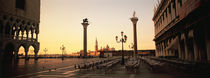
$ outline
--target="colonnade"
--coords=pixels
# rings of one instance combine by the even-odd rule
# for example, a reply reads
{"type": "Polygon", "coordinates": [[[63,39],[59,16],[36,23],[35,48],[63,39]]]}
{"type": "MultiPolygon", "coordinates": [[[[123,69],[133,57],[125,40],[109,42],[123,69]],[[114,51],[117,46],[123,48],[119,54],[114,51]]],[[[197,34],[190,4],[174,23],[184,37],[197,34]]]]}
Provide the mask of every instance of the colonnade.
{"type": "Polygon", "coordinates": [[[207,62],[205,61],[210,60],[210,54],[208,49],[209,49],[208,45],[210,45],[209,43],[208,35],[207,31],[205,31],[201,29],[197,28],[195,28],[193,29],[187,30],[170,37],[158,43],[156,43],[156,56],[161,57],[175,57],[181,60],[189,61],[193,61],[207,62]]]}

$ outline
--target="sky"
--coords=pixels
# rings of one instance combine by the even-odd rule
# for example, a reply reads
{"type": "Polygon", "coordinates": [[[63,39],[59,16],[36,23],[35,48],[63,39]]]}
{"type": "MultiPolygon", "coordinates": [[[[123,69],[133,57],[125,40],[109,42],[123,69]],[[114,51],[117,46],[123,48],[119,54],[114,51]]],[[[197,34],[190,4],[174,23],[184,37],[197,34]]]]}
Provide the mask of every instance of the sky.
{"type": "Polygon", "coordinates": [[[43,49],[46,48],[48,49],[47,54],[60,54],[61,52],[60,48],[63,44],[66,48],[66,51],[68,54],[79,51],[83,49],[83,26],[81,25],[83,18],[88,18],[90,24],[87,29],[87,46],[88,50],[94,50],[95,43],[96,37],[98,41],[98,49],[105,47],[109,44],[109,47],[113,47],[117,50],[121,50],[121,44],[116,42],[115,36],[120,36],[120,32],[123,31],[126,36],[128,37],[127,41],[124,45],[124,49],[128,50],[132,49],[128,47],[133,41],[133,28],[132,23],[130,19],[132,16],[134,11],[136,12],[136,16],[139,20],[137,23],[137,42],[138,50],[145,49],[154,49],[155,45],[153,40],[154,38],[154,26],[152,21],[154,4],[156,3],[156,0],[41,0],[40,26],[40,30],[39,37],[38,41],[40,42],[40,46],[39,55],[44,53],[43,49]]]}

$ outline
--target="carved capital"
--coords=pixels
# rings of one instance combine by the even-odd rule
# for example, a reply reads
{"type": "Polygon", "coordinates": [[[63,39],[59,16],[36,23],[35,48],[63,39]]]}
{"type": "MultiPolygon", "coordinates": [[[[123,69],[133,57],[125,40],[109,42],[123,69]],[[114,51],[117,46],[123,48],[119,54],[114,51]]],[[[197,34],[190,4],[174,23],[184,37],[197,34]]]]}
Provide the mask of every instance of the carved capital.
{"type": "Polygon", "coordinates": [[[132,23],[135,24],[137,23],[138,19],[137,17],[132,17],[134,18],[131,18],[132,23]]]}
{"type": "Polygon", "coordinates": [[[83,23],[81,23],[85,29],[86,28],[87,28],[89,24],[90,23],[85,23],[87,22],[83,23]]]}

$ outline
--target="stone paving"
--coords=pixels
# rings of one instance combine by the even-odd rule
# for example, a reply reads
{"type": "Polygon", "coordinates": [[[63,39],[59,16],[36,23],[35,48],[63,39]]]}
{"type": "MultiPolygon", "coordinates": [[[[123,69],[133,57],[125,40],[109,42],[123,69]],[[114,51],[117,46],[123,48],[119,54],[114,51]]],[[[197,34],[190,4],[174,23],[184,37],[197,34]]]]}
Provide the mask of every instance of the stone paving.
{"type": "Polygon", "coordinates": [[[155,71],[150,71],[147,65],[143,63],[141,63],[139,70],[135,73],[127,71],[126,71],[125,67],[119,64],[118,64],[110,69],[106,71],[105,71],[101,69],[91,69],[87,70],[85,69],[81,70],[77,69],[74,69],[74,66],[72,66],[61,68],[55,69],[34,73],[18,76],[16,77],[23,78],[198,78],[198,76],[194,74],[190,73],[179,72],[167,71],[159,71],[153,72],[155,71]]]}

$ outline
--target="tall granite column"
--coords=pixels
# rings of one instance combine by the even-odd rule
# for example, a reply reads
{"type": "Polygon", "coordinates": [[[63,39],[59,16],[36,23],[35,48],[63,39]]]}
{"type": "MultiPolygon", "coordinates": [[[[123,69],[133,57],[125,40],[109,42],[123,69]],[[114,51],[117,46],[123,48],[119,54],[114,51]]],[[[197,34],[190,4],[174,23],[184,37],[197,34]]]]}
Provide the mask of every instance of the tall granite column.
{"type": "Polygon", "coordinates": [[[84,38],[83,43],[84,41],[83,45],[84,57],[87,57],[87,27],[89,24],[87,19],[83,19],[83,23],[80,23],[83,25],[84,31],[84,38]]]}
{"type": "Polygon", "coordinates": [[[135,15],[135,11],[133,14],[133,16],[134,17],[130,18],[133,24],[133,33],[134,37],[133,35],[134,45],[134,57],[136,57],[137,51],[137,32],[136,34],[137,30],[136,32],[136,27],[138,19],[135,15]]]}

